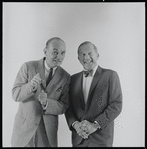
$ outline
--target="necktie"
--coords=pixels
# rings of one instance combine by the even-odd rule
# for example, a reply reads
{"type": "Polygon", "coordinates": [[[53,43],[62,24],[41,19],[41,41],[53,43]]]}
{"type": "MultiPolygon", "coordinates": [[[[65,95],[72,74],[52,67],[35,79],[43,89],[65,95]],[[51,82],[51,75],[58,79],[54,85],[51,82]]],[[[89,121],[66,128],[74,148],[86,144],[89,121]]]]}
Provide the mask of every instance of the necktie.
{"type": "Polygon", "coordinates": [[[83,71],[83,72],[85,76],[85,77],[92,76],[93,72],[93,70],[89,70],[87,71],[83,71]]]}
{"type": "Polygon", "coordinates": [[[46,87],[48,85],[52,78],[53,70],[53,68],[50,68],[50,71],[48,77],[46,81],[46,87]]]}

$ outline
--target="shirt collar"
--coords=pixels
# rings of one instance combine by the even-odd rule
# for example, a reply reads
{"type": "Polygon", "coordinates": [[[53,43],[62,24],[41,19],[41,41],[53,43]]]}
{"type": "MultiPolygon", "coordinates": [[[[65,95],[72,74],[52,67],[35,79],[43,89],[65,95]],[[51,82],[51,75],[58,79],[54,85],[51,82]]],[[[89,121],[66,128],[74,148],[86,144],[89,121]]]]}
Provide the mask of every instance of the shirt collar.
{"type": "Polygon", "coordinates": [[[93,70],[93,75],[92,73],[93,77],[98,67],[98,63],[93,70]]]}
{"type": "MultiPolygon", "coordinates": [[[[46,60],[44,60],[44,65],[46,70],[49,71],[50,70],[50,66],[49,68],[46,62],[46,60]]],[[[54,66],[53,71],[55,71],[57,67],[55,67],[54,66]]]]}

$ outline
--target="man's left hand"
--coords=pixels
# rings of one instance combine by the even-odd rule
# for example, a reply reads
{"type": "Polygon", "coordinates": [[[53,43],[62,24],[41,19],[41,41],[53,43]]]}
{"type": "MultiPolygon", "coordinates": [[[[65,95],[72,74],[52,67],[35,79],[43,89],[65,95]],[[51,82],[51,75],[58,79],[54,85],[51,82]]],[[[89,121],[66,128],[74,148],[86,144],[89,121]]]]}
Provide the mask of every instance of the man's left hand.
{"type": "Polygon", "coordinates": [[[88,136],[93,133],[97,130],[94,126],[94,123],[92,123],[86,120],[84,120],[83,122],[82,120],[82,125],[83,129],[87,132],[86,133],[88,136]]]}
{"type": "Polygon", "coordinates": [[[46,106],[47,102],[47,93],[44,92],[44,90],[42,90],[39,95],[38,98],[40,102],[43,106],[46,106]]]}

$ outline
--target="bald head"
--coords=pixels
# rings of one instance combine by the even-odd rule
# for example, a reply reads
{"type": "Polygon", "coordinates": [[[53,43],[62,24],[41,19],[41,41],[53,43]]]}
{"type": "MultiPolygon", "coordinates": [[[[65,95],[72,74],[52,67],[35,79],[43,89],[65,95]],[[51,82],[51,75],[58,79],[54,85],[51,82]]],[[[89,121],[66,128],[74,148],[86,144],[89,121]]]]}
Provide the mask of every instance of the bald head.
{"type": "Polygon", "coordinates": [[[50,38],[46,43],[46,49],[50,44],[51,43],[54,41],[60,41],[64,43],[65,45],[65,43],[61,38],[57,37],[52,37],[54,38],[50,38]]]}
{"type": "Polygon", "coordinates": [[[96,46],[92,43],[90,41],[86,41],[82,43],[81,43],[78,48],[78,55],[82,46],[88,46],[93,48],[98,55],[98,50],[96,46]]]}

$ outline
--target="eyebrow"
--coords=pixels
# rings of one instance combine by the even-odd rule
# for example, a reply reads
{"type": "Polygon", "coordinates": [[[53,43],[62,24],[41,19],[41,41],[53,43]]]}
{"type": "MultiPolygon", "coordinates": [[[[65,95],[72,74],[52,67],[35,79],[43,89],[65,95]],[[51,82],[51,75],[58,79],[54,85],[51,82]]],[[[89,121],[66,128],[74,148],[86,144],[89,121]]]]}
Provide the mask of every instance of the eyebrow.
{"type": "Polygon", "coordinates": [[[59,50],[55,48],[53,50],[57,51],[59,50]]]}
{"type": "MultiPolygon", "coordinates": [[[[54,48],[53,51],[59,51],[58,49],[54,48]]],[[[65,51],[60,51],[62,52],[66,53],[65,52],[67,51],[63,50],[65,51]]]]}

